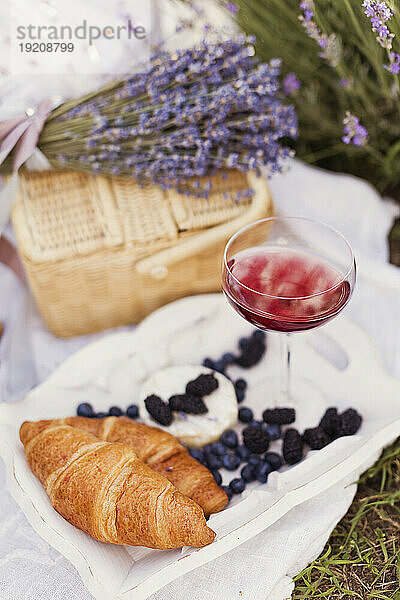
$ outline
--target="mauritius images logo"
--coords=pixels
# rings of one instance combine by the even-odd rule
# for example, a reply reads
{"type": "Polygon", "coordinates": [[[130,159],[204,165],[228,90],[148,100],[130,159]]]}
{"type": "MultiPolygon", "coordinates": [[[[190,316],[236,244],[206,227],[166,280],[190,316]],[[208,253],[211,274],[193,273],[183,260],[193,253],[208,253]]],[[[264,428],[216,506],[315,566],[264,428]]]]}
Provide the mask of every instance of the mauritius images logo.
{"type": "Polygon", "coordinates": [[[108,40],[134,39],[141,40],[146,39],[146,31],[143,25],[134,23],[129,18],[126,24],[122,25],[105,25],[101,27],[97,25],[89,24],[85,18],[80,24],[75,26],[67,25],[42,25],[38,24],[20,25],[16,26],[16,35],[18,40],[25,41],[33,41],[37,42],[44,41],[65,42],[67,41],[72,42],[77,40],[88,41],[91,46],[95,40],[103,39],[108,40]]]}

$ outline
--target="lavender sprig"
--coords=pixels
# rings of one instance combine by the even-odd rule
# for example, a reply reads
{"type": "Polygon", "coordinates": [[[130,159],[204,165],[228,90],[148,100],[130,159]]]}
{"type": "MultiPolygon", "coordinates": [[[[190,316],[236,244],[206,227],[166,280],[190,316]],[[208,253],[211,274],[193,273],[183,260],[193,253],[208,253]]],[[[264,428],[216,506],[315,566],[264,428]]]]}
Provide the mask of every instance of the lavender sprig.
{"type": "Polygon", "coordinates": [[[366,128],[360,124],[359,118],[353,115],[347,110],[345,117],[343,121],[344,127],[344,134],[341,140],[346,144],[352,144],[356,146],[362,146],[366,144],[368,140],[368,132],[366,128]]]}
{"type": "Polygon", "coordinates": [[[300,7],[304,14],[299,15],[299,19],[302,23],[305,29],[307,34],[311,39],[315,40],[321,49],[319,56],[327,60],[334,69],[338,66],[340,59],[340,46],[335,34],[328,35],[321,32],[313,19],[315,13],[315,9],[313,0],[302,0],[300,3],[300,7]]]}
{"type": "Polygon", "coordinates": [[[391,50],[392,46],[392,41],[394,37],[394,33],[391,33],[386,23],[392,18],[393,14],[391,10],[384,1],[370,0],[364,0],[362,4],[365,9],[365,14],[370,20],[373,32],[377,33],[377,40],[384,49],[391,50]]]}

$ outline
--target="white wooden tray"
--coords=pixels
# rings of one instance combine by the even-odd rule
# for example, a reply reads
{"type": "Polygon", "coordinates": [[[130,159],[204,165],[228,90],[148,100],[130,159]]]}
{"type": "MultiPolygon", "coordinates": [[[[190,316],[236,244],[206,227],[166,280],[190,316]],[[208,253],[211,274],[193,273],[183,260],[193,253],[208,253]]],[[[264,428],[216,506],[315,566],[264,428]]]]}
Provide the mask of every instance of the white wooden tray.
{"type": "MultiPolygon", "coordinates": [[[[210,518],[209,524],[217,533],[216,541],[204,549],[187,548],[165,551],[107,545],[94,540],[68,523],[53,510],[42,486],[29,470],[18,436],[19,425],[25,420],[73,415],[78,403],[88,400],[100,411],[115,404],[124,407],[135,402],[141,380],[154,370],[170,364],[200,364],[205,356],[217,357],[224,352],[234,350],[239,337],[248,333],[251,328],[226,303],[220,294],[190,297],[171,304],[150,315],[133,333],[116,333],[85,347],[63,363],[48,380],[35,389],[20,403],[0,406],[0,451],[6,464],[9,490],[36,531],[74,564],[88,589],[99,600],[142,600],[174,579],[234,548],[271,525],[295,506],[322,492],[374,459],[376,453],[400,434],[400,383],[386,374],[370,341],[360,329],[341,316],[320,330],[294,336],[294,374],[304,375],[316,386],[315,391],[300,399],[296,424],[300,428],[316,425],[327,406],[356,407],[365,419],[358,435],[337,440],[319,452],[312,452],[298,465],[271,475],[267,484],[253,484],[224,511],[210,518]],[[317,387],[324,390],[326,398],[322,399],[317,387]]],[[[230,374],[235,377],[244,375],[250,384],[245,405],[252,407],[258,418],[265,406],[274,404],[269,387],[270,376],[275,372],[278,336],[269,335],[267,352],[261,363],[249,371],[233,368],[230,374]]],[[[295,385],[297,395],[301,397],[303,386],[300,379],[295,385]]],[[[227,482],[235,475],[224,473],[227,482]]]]}

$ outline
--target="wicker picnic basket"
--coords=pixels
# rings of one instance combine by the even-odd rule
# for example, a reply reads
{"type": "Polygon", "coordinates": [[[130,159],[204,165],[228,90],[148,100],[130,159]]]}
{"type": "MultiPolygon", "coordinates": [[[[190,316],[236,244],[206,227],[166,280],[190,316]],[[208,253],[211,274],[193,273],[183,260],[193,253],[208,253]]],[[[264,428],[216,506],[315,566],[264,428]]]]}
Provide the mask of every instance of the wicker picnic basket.
{"type": "Polygon", "coordinates": [[[157,308],[175,299],[188,295],[220,290],[220,269],[223,250],[228,238],[243,225],[272,214],[272,203],[266,180],[251,173],[230,172],[228,177],[220,175],[214,177],[210,198],[206,200],[186,196],[152,186],[141,187],[130,178],[94,176],[74,171],[25,172],[21,179],[13,216],[13,223],[24,268],[38,306],[48,326],[55,335],[66,337],[89,333],[124,324],[135,323],[157,308]],[[250,188],[255,192],[252,196],[237,203],[225,192],[235,192],[250,188]]]}

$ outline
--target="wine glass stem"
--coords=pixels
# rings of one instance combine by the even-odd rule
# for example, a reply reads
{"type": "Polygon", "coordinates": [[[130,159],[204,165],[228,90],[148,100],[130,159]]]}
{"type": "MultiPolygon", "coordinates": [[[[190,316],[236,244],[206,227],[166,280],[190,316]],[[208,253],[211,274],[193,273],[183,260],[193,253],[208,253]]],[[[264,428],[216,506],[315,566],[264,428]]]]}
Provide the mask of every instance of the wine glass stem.
{"type": "Polygon", "coordinates": [[[290,333],[284,333],[280,335],[281,353],[281,362],[280,385],[280,401],[282,406],[290,405],[291,399],[291,391],[290,387],[291,373],[291,357],[290,344],[291,338],[290,333]]]}

